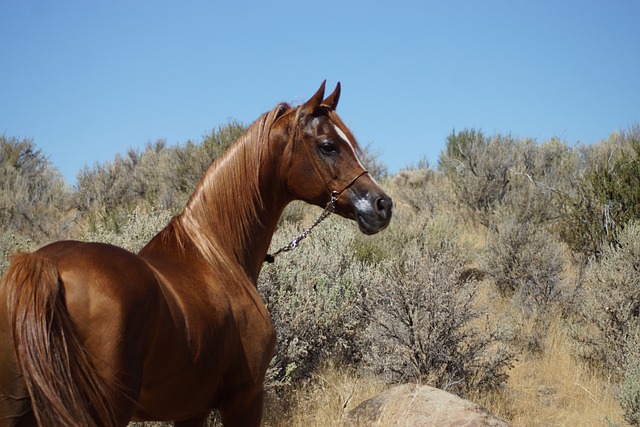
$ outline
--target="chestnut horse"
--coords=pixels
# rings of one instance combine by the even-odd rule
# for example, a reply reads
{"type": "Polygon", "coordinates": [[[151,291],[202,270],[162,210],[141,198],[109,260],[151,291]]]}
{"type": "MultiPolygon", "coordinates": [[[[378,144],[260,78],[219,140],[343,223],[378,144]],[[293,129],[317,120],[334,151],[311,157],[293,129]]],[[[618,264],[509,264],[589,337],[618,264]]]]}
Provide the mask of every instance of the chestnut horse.
{"type": "Polygon", "coordinates": [[[262,417],[264,377],[276,343],[274,328],[255,285],[284,206],[297,199],[323,207],[336,196],[335,212],[356,221],[361,231],[369,235],[384,229],[390,222],[392,203],[359,162],[357,142],[335,111],[340,96],[340,84],[325,100],[323,84],[313,97],[295,109],[283,103],[259,118],[208,170],[183,210],[136,255],[112,245],[71,241],[56,242],[29,254],[16,255],[0,284],[0,426],[124,426],[131,420],[174,420],[176,426],[202,426],[212,408],[218,408],[225,426],[259,426],[262,417]]]}

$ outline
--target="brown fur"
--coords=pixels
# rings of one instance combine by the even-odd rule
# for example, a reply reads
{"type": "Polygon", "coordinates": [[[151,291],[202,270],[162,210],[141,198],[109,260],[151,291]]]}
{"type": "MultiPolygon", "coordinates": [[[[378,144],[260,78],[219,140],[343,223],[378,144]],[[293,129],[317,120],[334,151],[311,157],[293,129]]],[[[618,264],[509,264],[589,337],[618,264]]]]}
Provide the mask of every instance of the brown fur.
{"type": "Polygon", "coordinates": [[[0,289],[7,291],[1,298],[6,302],[9,316],[13,325],[13,336],[17,357],[26,386],[33,401],[34,415],[40,425],[45,426],[81,424],[87,426],[115,426],[114,410],[110,406],[112,390],[98,374],[78,339],[77,333],[67,311],[64,290],[60,283],[57,268],[53,263],[37,254],[22,254],[15,257],[4,278],[0,289]]]}
{"type": "Polygon", "coordinates": [[[207,172],[182,212],[136,255],[111,245],[76,242],[55,242],[31,254],[17,255],[0,284],[0,382],[0,426],[35,425],[125,426],[130,420],[174,420],[183,425],[201,425],[212,408],[219,408],[225,426],[259,426],[262,414],[264,377],[275,346],[275,330],[257,291],[257,278],[281,213],[288,203],[296,198],[324,207],[334,190],[341,193],[335,212],[357,221],[362,230],[370,234],[385,228],[391,218],[391,201],[363,169],[350,145],[357,147],[354,139],[335,112],[340,87],[323,102],[324,85],[308,102],[294,109],[283,103],[259,118],[207,172]],[[318,145],[329,140],[337,146],[335,154],[323,154],[318,145]],[[342,141],[333,126],[338,126],[351,141],[342,141]]]}
{"type": "Polygon", "coordinates": [[[235,268],[235,263],[227,258],[227,248],[239,249],[253,237],[247,234],[248,230],[245,224],[260,221],[258,211],[263,205],[259,188],[259,182],[261,162],[253,159],[262,159],[264,151],[268,150],[269,129],[282,113],[284,106],[280,105],[272,111],[263,115],[215,162],[211,166],[189,200],[182,214],[175,219],[176,230],[184,232],[188,239],[196,246],[207,260],[222,270],[235,268]],[[234,230],[244,230],[241,234],[215,232],[210,228],[234,230]]]}

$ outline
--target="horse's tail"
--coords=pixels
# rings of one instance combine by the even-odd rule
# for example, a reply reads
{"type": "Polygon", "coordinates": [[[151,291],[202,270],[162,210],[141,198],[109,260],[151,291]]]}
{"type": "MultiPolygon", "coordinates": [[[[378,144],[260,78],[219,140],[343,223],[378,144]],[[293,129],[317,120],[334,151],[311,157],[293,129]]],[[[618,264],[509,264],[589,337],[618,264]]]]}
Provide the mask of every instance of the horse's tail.
{"type": "Polygon", "coordinates": [[[97,372],[81,342],[67,310],[64,291],[56,264],[36,253],[16,255],[0,286],[4,294],[12,327],[15,351],[23,378],[31,398],[32,408],[39,425],[44,426],[115,426],[117,422],[110,404],[112,395],[110,388],[97,372]]]}

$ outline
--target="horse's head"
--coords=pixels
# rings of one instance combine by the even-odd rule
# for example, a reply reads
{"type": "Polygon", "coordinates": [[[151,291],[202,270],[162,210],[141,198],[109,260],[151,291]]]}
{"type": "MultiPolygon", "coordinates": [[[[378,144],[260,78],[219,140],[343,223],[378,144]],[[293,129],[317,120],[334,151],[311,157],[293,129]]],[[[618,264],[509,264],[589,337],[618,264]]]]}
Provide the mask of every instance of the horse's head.
{"type": "Polygon", "coordinates": [[[337,197],[335,212],[344,217],[356,220],[362,233],[371,234],[379,232],[389,224],[392,213],[392,200],[379,186],[366,170],[358,156],[360,150],[352,134],[339,117],[335,111],[340,95],[340,86],[339,82],[332,94],[324,98],[325,82],[310,99],[295,110],[293,126],[289,127],[290,136],[288,153],[292,153],[286,180],[289,190],[294,198],[323,207],[331,200],[332,195],[337,197]]]}

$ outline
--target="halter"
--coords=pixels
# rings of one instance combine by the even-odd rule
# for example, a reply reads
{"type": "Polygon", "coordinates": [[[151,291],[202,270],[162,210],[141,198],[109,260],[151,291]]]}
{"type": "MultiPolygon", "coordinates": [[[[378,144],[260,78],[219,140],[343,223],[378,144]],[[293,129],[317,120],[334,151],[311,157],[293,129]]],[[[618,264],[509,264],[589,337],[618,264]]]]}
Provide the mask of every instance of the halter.
{"type": "Polygon", "coordinates": [[[272,254],[266,254],[264,262],[271,263],[275,262],[275,257],[284,252],[288,252],[294,249],[296,249],[301,241],[309,236],[312,230],[333,213],[335,212],[337,200],[343,192],[354,184],[360,177],[368,172],[367,170],[363,170],[346,186],[340,192],[334,191],[332,192],[330,200],[325,207],[319,216],[312,224],[312,225],[297,236],[289,243],[285,245],[272,254]]]}
{"type": "Polygon", "coordinates": [[[311,155],[308,148],[305,143],[304,138],[304,133],[299,131],[298,120],[298,114],[296,114],[296,127],[290,139],[292,143],[296,133],[300,132],[302,143],[306,150],[308,155],[311,160],[314,170],[323,182],[331,194],[331,198],[317,219],[313,222],[311,226],[306,229],[289,243],[285,245],[272,254],[266,254],[264,262],[271,263],[275,262],[275,257],[285,252],[288,252],[298,247],[299,243],[310,235],[311,231],[332,214],[335,212],[337,202],[342,193],[352,186],[362,176],[369,173],[365,168],[361,171],[339,191],[331,190],[328,184],[319,171],[315,160],[311,155]]]}

